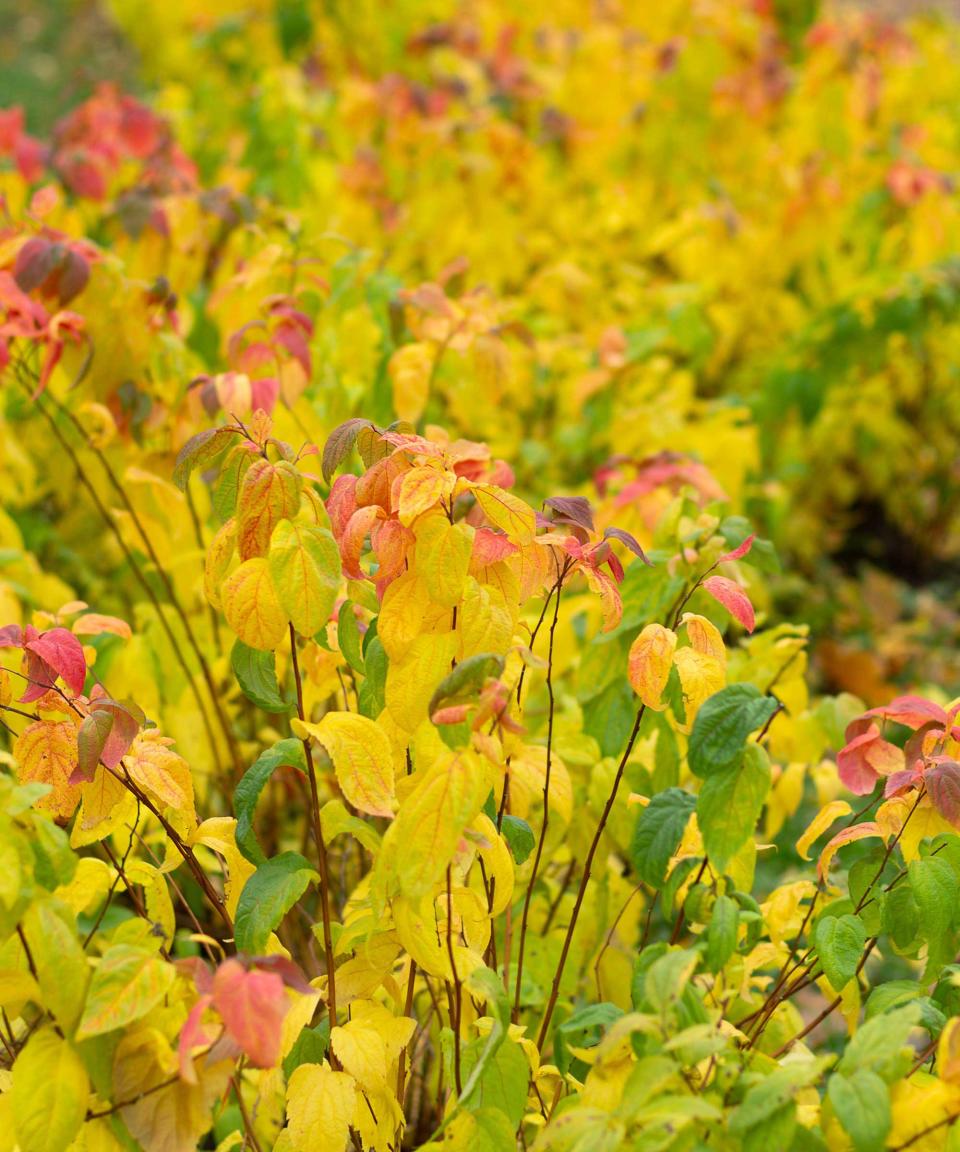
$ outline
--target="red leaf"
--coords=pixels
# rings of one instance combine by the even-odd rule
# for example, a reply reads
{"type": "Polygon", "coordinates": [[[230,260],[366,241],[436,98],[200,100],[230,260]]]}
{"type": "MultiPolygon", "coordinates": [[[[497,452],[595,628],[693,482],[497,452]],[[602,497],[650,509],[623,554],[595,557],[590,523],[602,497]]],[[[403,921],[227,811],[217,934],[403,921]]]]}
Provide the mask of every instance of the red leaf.
{"type": "Polygon", "coordinates": [[[741,559],[748,554],[755,539],[755,534],[751,534],[738,546],[733,550],[720,556],[718,562],[719,563],[734,561],[741,559]]]}
{"type": "Polygon", "coordinates": [[[37,656],[60,676],[75,695],[82,693],[87,671],[83,648],[79,640],[67,629],[58,627],[45,632],[33,639],[28,639],[25,645],[26,650],[37,656]]]}
{"type": "Polygon", "coordinates": [[[923,777],[934,808],[954,826],[960,827],[960,763],[950,760],[938,764],[927,770],[923,777]]]}
{"type": "Polygon", "coordinates": [[[653,566],[651,561],[647,557],[639,543],[632,534],[622,529],[614,527],[609,527],[605,530],[604,539],[612,538],[616,539],[626,547],[645,564],[649,566],[653,566]]]}
{"type": "Polygon", "coordinates": [[[721,576],[713,576],[704,581],[703,588],[738,620],[749,633],[755,629],[755,615],[753,607],[748,597],[741,587],[733,581],[721,576]]]}
{"type": "Polygon", "coordinates": [[[218,969],[214,978],[213,1002],[224,1022],[227,1032],[247,1056],[254,1067],[268,1068],[276,1065],[280,1058],[282,1025],[289,1005],[281,976],[275,972],[247,971],[239,961],[229,958],[218,969]]]}
{"type": "Polygon", "coordinates": [[[895,699],[887,705],[872,709],[865,713],[866,716],[881,717],[913,729],[917,729],[932,722],[945,728],[948,722],[947,714],[942,707],[928,700],[915,696],[906,695],[895,699]]]}
{"type": "Polygon", "coordinates": [[[198,1080],[193,1058],[194,1049],[209,1046],[215,1036],[202,1024],[203,1014],[212,1002],[212,995],[202,995],[196,1002],[183,1025],[178,1044],[179,1075],[187,1084],[197,1084],[198,1080]]]}

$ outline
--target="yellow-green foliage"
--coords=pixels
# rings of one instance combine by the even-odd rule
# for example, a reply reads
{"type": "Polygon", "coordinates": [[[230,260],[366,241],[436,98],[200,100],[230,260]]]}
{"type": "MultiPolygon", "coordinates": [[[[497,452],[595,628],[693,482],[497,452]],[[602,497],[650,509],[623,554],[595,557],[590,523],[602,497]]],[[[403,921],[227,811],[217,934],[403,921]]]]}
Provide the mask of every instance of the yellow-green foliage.
{"type": "MultiPolygon", "coordinates": [[[[816,695],[808,675],[809,619],[822,618],[822,590],[790,622],[777,609],[827,555],[856,553],[866,523],[940,561],[956,555],[957,329],[957,27],[933,20],[906,27],[801,2],[477,3],[116,0],[109,9],[141,60],[147,98],[102,87],[40,144],[14,109],[0,113],[0,1150],[489,1150],[954,1150],[960,1093],[956,959],[960,951],[960,729],[949,683],[922,682],[900,697],[861,670],[864,697],[816,695]]],[[[875,636],[875,648],[894,663],[908,640],[875,636]]]]}

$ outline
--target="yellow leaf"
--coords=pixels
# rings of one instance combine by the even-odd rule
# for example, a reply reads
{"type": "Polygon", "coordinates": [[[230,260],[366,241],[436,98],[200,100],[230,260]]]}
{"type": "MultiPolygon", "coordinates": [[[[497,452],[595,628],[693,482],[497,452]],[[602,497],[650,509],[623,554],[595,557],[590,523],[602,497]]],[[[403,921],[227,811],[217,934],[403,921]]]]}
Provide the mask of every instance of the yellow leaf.
{"type": "Polygon", "coordinates": [[[919,858],[919,845],[924,838],[933,837],[941,833],[955,833],[953,826],[934,808],[930,796],[926,793],[910,816],[915,798],[903,796],[893,797],[878,808],[876,819],[885,837],[899,835],[898,846],[902,852],[904,860],[908,863],[919,858]]]}
{"type": "Polygon", "coordinates": [[[716,658],[724,666],[726,662],[726,651],[721,633],[711,621],[704,617],[693,613],[685,613],[681,621],[686,627],[687,633],[691,646],[696,650],[706,655],[716,658]]]}
{"type": "Polygon", "coordinates": [[[243,479],[237,504],[237,545],[241,559],[245,561],[266,554],[273,531],[282,519],[293,519],[299,511],[302,481],[300,475],[290,463],[282,460],[275,464],[261,457],[251,464],[243,479]]]}
{"type": "Polygon", "coordinates": [[[333,1051],[345,1071],[355,1079],[362,1089],[374,1090],[385,1081],[388,1069],[386,1044],[376,1028],[351,1019],[343,1026],[334,1027],[330,1034],[330,1042],[333,1051]]]}
{"type": "Polygon", "coordinates": [[[941,1079],[953,1085],[960,1085],[960,1018],[953,1017],[947,1023],[938,1041],[936,1065],[938,1074],[941,1079]]]}
{"type": "Polygon", "coordinates": [[[504,489],[492,484],[476,484],[470,489],[491,525],[503,530],[512,542],[522,545],[530,543],[534,538],[536,527],[535,510],[516,496],[504,489]]]}
{"type": "Polygon", "coordinates": [[[317,723],[293,722],[294,731],[302,738],[305,734],[317,740],[326,750],[333,762],[338,782],[346,800],[361,811],[374,816],[392,816],[395,801],[393,753],[389,739],[375,722],[364,716],[351,713],[329,712],[317,723]]]}
{"type": "Polygon", "coordinates": [[[294,1152],[315,1152],[319,1149],[342,1149],[348,1144],[357,1096],[357,1084],[347,1072],[334,1072],[325,1061],[323,1065],[303,1064],[293,1071],[287,1090],[287,1111],[290,1139],[294,1152]]]}
{"type": "Polygon", "coordinates": [[[239,897],[246,882],[256,869],[240,852],[236,843],[236,820],[231,817],[214,817],[204,820],[188,839],[191,845],[203,845],[213,850],[223,859],[227,870],[224,882],[224,897],[227,910],[231,917],[235,917],[239,897]]]}
{"type": "Polygon", "coordinates": [[[465,827],[478,813],[491,785],[489,767],[481,757],[470,749],[463,749],[451,754],[416,774],[420,777],[411,793],[403,802],[396,818],[386,833],[377,868],[389,891],[399,891],[414,900],[431,892],[454,855],[465,827]]]}
{"type": "Polygon", "coordinates": [[[481,585],[472,577],[467,577],[462,604],[458,612],[457,631],[459,637],[458,660],[462,661],[474,655],[490,652],[504,654],[511,645],[516,620],[501,591],[493,585],[481,585]]]}
{"type": "Polygon", "coordinates": [[[631,646],[628,659],[628,679],[634,690],[646,706],[656,711],[664,710],[666,705],[662,698],[671,670],[678,637],[674,632],[657,623],[650,623],[642,630],[631,646]]]}
{"type": "Polygon", "coordinates": [[[401,660],[389,662],[385,688],[385,701],[388,712],[399,728],[411,735],[421,723],[427,719],[429,702],[438,684],[449,673],[455,649],[455,635],[449,632],[444,635],[419,635],[401,660]]]}
{"type": "Polygon", "coordinates": [[[692,724],[697,712],[704,701],[724,687],[726,678],[724,667],[715,657],[702,653],[691,647],[677,649],[674,659],[680,678],[684,696],[685,714],[685,726],[688,730],[692,724]]]}
{"type": "Polygon", "coordinates": [[[425,583],[413,570],[404,573],[391,583],[385,592],[377,622],[377,634],[391,662],[403,659],[414,640],[425,633],[448,630],[452,624],[450,610],[434,604],[425,583]]]}
{"type": "Polygon", "coordinates": [[[796,844],[797,852],[803,860],[810,860],[809,848],[836,820],[851,813],[852,809],[846,801],[836,800],[828,803],[821,809],[811,822],[796,844]]]}
{"type": "Polygon", "coordinates": [[[278,647],[286,637],[288,620],[280,604],[267,561],[263,558],[255,558],[242,563],[223,584],[222,601],[227,622],[242,642],[257,650],[272,650],[278,647]]]}
{"type": "Polygon", "coordinates": [[[84,1120],[89,1092],[88,1077],[82,1061],[71,1045],[51,1028],[44,1028],[34,1034],[18,1056],[13,1067],[12,1110],[14,1133],[21,1152],[62,1152],[73,1142],[84,1120]]]}
{"type": "Polygon", "coordinates": [[[162,808],[171,808],[195,821],[193,783],[189,765],[170,746],[173,742],[153,728],[138,735],[123,760],[131,779],[136,785],[162,808]]]}
{"type": "Polygon", "coordinates": [[[232,1061],[223,1061],[210,1065],[202,1055],[194,1061],[196,1083],[191,1084],[176,1076],[178,1065],[177,1055],[164,1035],[156,1028],[145,1026],[124,1034],[115,1050],[113,1068],[113,1088],[115,1100],[133,1102],[120,1109],[120,1114],[134,1140],[150,1152],[192,1152],[213,1123],[213,1107],[224,1091],[233,1067],[232,1061]],[[165,1087],[159,1086],[172,1079],[172,1083],[165,1087]]]}
{"type": "Polygon", "coordinates": [[[71,847],[78,848],[102,840],[122,825],[133,822],[136,809],[136,800],[120,779],[104,766],[100,765],[95,768],[93,781],[80,785],[80,809],[71,834],[71,847]]]}
{"type": "Polygon", "coordinates": [[[18,765],[18,778],[23,782],[35,781],[50,785],[52,790],[38,801],[36,806],[64,819],[72,815],[80,799],[80,786],[68,782],[78,763],[77,729],[70,721],[54,722],[40,720],[28,725],[14,743],[13,753],[18,765]]]}
{"type": "Polygon", "coordinates": [[[236,520],[232,517],[217,531],[206,552],[204,570],[204,590],[208,602],[217,609],[221,608],[221,590],[235,553],[236,537],[236,520]]]}
{"type": "Polygon", "coordinates": [[[939,1128],[924,1138],[921,1134],[939,1123],[960,1114],[960,1086],[938,1079],[924,1071],[919,1071],[906,1078],[902,1078],[890,1086],[892,1125],[887,1138],[887,1147],[894,1148],[909,1146],[912,1152],[945,1152],[947,1135],[946,1128],[939,1128]]]}
{"type": "Polygon", "coordinates": [[[433,347],[427,343],[419,342],[402,346],[393,353],[389,362],[388,370],[392,386],[394,411],[399,419],[415,423],[423,413],[428,397],[435,356],[433,347]]]}
{"type": "Polygon", "coordinates": [[[401,524],[409,525],[419,516],[437,506],[439,502],[450,497],[456,478],[453,473],[447,472],[434,467],[416,466],[404,473],[400,480],[397,508],[401,524]]]}
{"type": "Polygon", "coordinates": [[[459,603],[462,596],[471,556],[472,543],[469,527],[459,524],[451,525],[442,513],[422,517],[416,528],[416,570],[431,600],[436,604],[451,608],[459,603]]]}

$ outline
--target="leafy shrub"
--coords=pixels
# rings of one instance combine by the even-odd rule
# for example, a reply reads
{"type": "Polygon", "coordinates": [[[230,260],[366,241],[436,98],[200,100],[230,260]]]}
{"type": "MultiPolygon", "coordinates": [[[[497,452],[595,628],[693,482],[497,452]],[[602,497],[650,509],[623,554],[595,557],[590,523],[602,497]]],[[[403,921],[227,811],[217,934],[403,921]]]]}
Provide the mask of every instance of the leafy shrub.
{"type": "MultiPolygon", "coordinates": [[[[158,87],[150,105],[105,86],[39,142],[16,110],[0,113],[0,361],[4,383],[0,416],[0,714],[5,749],[0,787],[0,1149],[373,1149],[952,1149],[960,1106],[957,1023],[960,734],[947,657],[921,667],[911,693],[864,675],[864,698],[811,692],[808,626],[782,618],[791,598],[814,620],[873,613],[883,591],[804,583],[827,556],[859,557],[858,517],[874,516],[894,538],[922,542],[928,566],[954,556],[955,202],[948,173],[955,114],[951,24],[899,27],[858,16],[815,23],[812,4],[643,5],[634,13],[562,5],[549,21],[531,5],[328,5],[219,2],[209,11],[178,3],[113,5],[158,87]]],[[[916,636],[870,636],[893,665],[916,636]]]]}

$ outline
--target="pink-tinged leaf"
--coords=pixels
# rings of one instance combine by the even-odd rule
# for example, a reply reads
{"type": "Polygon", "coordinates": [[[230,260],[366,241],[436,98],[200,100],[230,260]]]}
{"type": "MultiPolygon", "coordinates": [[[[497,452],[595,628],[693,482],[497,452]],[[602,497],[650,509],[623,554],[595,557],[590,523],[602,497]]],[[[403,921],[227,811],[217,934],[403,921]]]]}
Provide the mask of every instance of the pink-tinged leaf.
{"type": "Polygon", "coordinates": [[[956,827],[960,827],[960,764],[952,760],[945,760],[926,771],[923,778],[934,807],[943,817],[956,827]]]}
{"type": "Polygon", "coordinates": [[[718,563],[736,561],[741,559],[748,554],[755,539],[755,534],[751,534],[738,546],[733,550],[724,554],[719,557],[718,563]]]}
{"type": "Polygon", "coordinates": [[[78,752],[77,765],[69,781],[72,784],[92,781],[113,725],[113,717],[105,711],[94,711],[84,718],[77,732],[78,752]]]}
{"type": "Polygon", "coordinates": [[[23,646],[24,635],[22,630],[19,625],[11,624],[0,629],[0,648],[19,647],[23,646]]]}
{"type": "Polygon", "coordinates": [[[435,726],[456,725],[462,723],[468,718],[472,705],[468,704],[459,704],[439,709],[431,715],[431,721],[435,726]]]}
{"type": "Polygon", "coordinates": [[[213,998],[210,994],[201,995],[191,1010],[181,1030],[178,1045],[178,1060],[180,1077],[184,1082],[194,1085],[199,1083],[194,1063],[194,1053],[197,1048],[208,1048],[214,1038],[214,1033],[203,1025],[203,1015],[211,1005],[213,998]]]}
{"type": "Polygon", "coordinates": [[[846,733],[847,743],[836,756],[840,778],[844,785],[856,795],[865,795],[872,791],[881,776],[888,776],[904,768],[904,757],[900,749],[881,738],[879,728],[867,718],[862,717],[848,725],[846,733]]]}
{"type": "Polygon", "coordinates": [[[619,590],[614,580],[601,570],[585,566],[580,569],[583,574],[591,590],[599,594],[601,598],[601,606],[603,618],[602,632],[608,632],[617,627],[622,617],[623,606],[619,590]]]}
{"type": "Polygon", "coordinates": [[[338,477],[333,484],[326,502],[326,507],[334,536],[339,541],[342,537],[349,521],[357,507],[356,490],[358,478],[355,474],[348,473],[338,477]]]}
{"type": "Polygon", "coordinates": [[[229,1035],[239,1046],[254,1067],[267,1068],[275,1066],[280,1058],[283,1021],[289,1006],[282,978],[277,973],[252,970],[248,972],[238,960],[228,959],[218,969],[214,978],[213,1002],[223,1021],[229,1035]]]}
{"type": "Polygon", "coordinates": [[[711,576],[703,582],[703,588],[716,600],[727,609],[730,613],[751,634],[755,627],[755,615],[753,607],[748,597],[741,587],[733,581],[721,576],[711,576]]]}
{"type": "Polygon", "coordinates": [[[509,540],[505,534],[499,531],[485,527],[480,527],[475,530],[471,558],[471,566],[482,568],[506,559],[518,551],[518,546],[509,540]]]}
{"type": "Polygon", "coordinates": [[[910,768],[906,768],[895,772],[886,778],[884,789],[884,797],[888,799],[904,792],[920,784],[923,778],[923,773],[917,766],[910,768]]]}
{"type": "Polygon", "coordinates": [[[931,701],[915,696],[906,695],[895,699],[887,705],[871,709],[864,716],[884,718],[913,729],[917,729],[932,722],[946,728],[948,720],[945,710],[931,701]]]}
{"type": "Polygon", "coordinates": [[[826,844],[819,858],[817,871],[819,882],[824,882],[827,878],[831,861],[837,850],[844,845],[868,838],[884,838],[879,824],[872,822],[864,822],[844,829],[838,833],[826,844]]]}
{"type": "Polygon", "coordinates": [[[92,636],[107,633],[119,636],[124,639],[130,639],[132,635],[130,625],[125,621],[116,617],[94,613],[88,613],[75,620],[72,626],[73,633],[78,636],[92,636]]]}
{"type": "Polygon", "coordinates": [[[623,567],[617,556],[611,551],[606,561],[612,575],[617,584],[621,584],[625,576],[625,572],[623,567]]]}
{"type": "Polygon", "coordinates": [[[383,509],[376,505],[371,505],[357,510],[351,517],[345,529],[341,542],[341,551],[343,571],[348,578],[362,580],[366,577],[360,566],[360,559],[365,541],[370,531],[379,519],[384,517],[383,509]]]}
{"type": "Polygon", "coordinates": [[[111,726],[104,745],[100,753],[100,759],[110,769],[117,767],[137,736],[144,719],[143,713],[133,704],[123,704],[108,698],[101,698],[96,701],[96,712],[108,715],[111,720],[111,726]]]}
{"type": "Polygon", "coordinates": [[[604,533],[604,539],[612,538],[617,540],[626,547],[645,564],[649,566],[653,565],[636,539],[632,534],[622,529],[615,527],[608,527],[604,533]]]}
{"type": "Polygon", "coordinates": [[[552,497],[544,500],[544,506],[550,508],[557,514],[553,518],[553,522],[577,525],[589,532],[594,531],[593,513],[589,501],[583,497],[552,497]]]}
{"type": "Polygon", "coordinates": [[[67,629],[59,627],[45,632],[26,642],[25,646],[27,650],[37,656],[60,676],[75,695],[82,693],[87,671],[83,648],[79,640],[67,629]]]}

